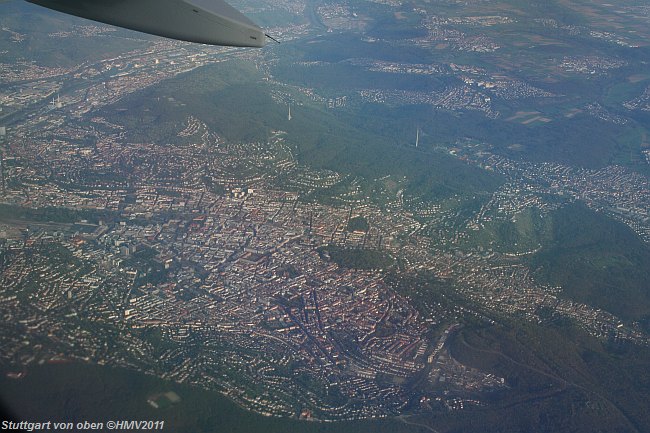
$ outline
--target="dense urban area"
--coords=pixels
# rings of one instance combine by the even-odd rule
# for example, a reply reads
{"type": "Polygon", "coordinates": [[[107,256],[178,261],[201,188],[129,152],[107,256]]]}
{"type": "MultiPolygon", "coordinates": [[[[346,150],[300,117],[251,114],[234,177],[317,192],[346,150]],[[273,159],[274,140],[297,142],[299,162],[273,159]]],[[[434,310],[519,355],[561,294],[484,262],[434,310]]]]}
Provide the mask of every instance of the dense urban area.
{"type": "MultiPolygon", "coordinates": [[[[27,60],[0,64],[0,124],[2,185],[0,231],[0,359],[11,364],[17,381],[31,364],[80,361],[126,368],[220,392],[244,407],[264,415],[330,421],[388,417],[440,407],[450,411],[488,404],[484,397],[510,388],[505,378],[464,364],[453,357],[447,341],[469,321],[489,326],[508,316],[538,325],[566,319],[596,339],[649,346],[650,337],[638,321],[563,295],[564,287],[543,282],[532,270],[529,259],[543,248],[537,240],[521,239],[507,245],[480,237],[499,223],[517,224],[529,217],[541,224],[557,210],[581,206],[627,226],[645,244],[650,243],[650,186],[646,176],[622,163],[593,168],[506,156],[492,144],[471,138],[425,147],[419,128],[412,131],[412,150],[436,153],[500,179],[497,187],[480,197],[455,193],[438,200],[409,193],[406,178],[391,174],[371,179],[347,172],[314,167],[301,161],[288,125],[301,121],[301,113],[312,105],[331,113],[368,103],[387,107],[423,105],[454,113],[476,113],[488,121],[507,117],[498,101],[551,100],[563,96],[516,78],[466,64],[401,62],[363,57],[348,58],[338,64],[370,73],[454,79],[456,84],[434,91],[364,87],[334,94],[312,87],[284,82],[274,67],[281,60],[274,52],[212,47],[155,39],[132,51],[71,66],[51,67],[27,60]],[[146,140],[122,120],[130,116],[156,116],[155,108],[124,108],[134,95],[202,69],[230,65],[252,64],[282,116],[265,140],[239,141],[221,136],[209,122],[210,113],[194,112],[160,125],[166,141],[146,140]],[[427,281],[400,292],[399,283],[416,274],[427,281]],[[438,297],[428,297],[439,286],[438,297]]],[[[440,17],[415,8],[427,35],[407,40],[421,48],[486,54],[502,49],[500,41],[455,29],[514,25],[516,15],[440,17]]],[[[367,30],[371,19],[359,9],[343,3],[315,7],[312,23],[272,28],[271,33],[286,43],[306,37],[322,26],[329,33],[367,30]]],[[[553,66],[562,74],[597,76],[627,66],[624,60],[594,56],[564,56],[553,66]]],[[[629,121],[623,112],[649,111],[650,87],[613,113],[595,102],[559,116],[587,115],[619,127],[629,121]]],[[[627,48],[636,45],[630,38],[548,20],[537,24],[581,37],[591,37],[627,48]]],[[[115,29],[97,23],[48,34],[50,39],[114,37],[115,29]]],[[[555,122],[549,114],[521,110],[505,120],[525,125],[555,122]]],[[[185,103],[171,94],[156,97],[156,104],[184,112],[185,103]]],[[[321,61],[297,60],[294,65],[307,71],[327,66],[321,61]]],[[[303,14],[304,5],[278,1],[275,7],[303,14]]],[[[4,26],[14,45],[24,43],[24,35],[4,26]]]]}

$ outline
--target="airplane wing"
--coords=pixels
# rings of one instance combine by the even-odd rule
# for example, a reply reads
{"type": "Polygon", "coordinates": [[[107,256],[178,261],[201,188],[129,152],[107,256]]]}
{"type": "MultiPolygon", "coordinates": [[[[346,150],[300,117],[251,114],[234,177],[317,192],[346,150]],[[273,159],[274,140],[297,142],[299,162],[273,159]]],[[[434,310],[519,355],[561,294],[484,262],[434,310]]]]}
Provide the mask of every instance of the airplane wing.
{"type": "Polygon", "coordinates": [[[222,0],[26,0],[32,3],[69,14],[126,28],[156,35],[186,41],[216,45],[250,47],[263,47],[266,41],[264,33],[258,26],[240,12],[222,0]]]}

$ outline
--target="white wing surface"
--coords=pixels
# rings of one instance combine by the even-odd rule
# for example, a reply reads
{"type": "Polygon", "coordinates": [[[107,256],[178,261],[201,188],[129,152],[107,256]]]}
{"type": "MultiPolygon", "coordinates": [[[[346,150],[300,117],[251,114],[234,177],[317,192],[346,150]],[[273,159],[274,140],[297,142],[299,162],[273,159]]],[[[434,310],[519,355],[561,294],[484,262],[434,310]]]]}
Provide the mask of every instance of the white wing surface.
{"type": "Polygon", "coordinates": [[[243,14],[222,0],[26,0],[32,3],[62,12],[138,31],[180,40],[215,45],[253,47],[262,47],[265,43],[265,36],[262,30],[243,14]]]}

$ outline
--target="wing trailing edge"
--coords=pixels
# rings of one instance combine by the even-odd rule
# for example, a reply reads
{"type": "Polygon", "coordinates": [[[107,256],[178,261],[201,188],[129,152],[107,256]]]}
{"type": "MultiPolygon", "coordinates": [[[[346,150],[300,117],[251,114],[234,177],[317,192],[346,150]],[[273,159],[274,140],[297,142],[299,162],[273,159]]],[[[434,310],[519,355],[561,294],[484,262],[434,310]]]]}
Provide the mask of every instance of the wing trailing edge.
{"type": "Polygon", "coordinates": [[[32,3],[65,13],[142,32],[180,40],[215,45],[250,47],[261,47],[265,45],[266,39],[262,30],[253,22],[240,12],[222,0],[26,0],[32,3]]]}

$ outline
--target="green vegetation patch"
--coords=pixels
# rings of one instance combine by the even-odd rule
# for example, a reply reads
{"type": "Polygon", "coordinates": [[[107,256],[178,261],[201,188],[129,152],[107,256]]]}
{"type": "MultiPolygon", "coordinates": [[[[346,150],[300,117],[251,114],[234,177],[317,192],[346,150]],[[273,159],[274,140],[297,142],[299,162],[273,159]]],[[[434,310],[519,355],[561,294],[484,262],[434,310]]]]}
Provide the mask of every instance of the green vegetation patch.
{"type": "Polygon", "coordinates": [[[394,259],[389,255],[383,251],[370,249],[350,249],[334,246],[328,246],[317,249],[322,257],[330,259],[339,265],[343,267],[355,269],[386,269],[394,264],[394,259]]]}
{"type": "Polygon", "coordinates": [[[426,433],[429,429],[405,424],[397,419],[390,419],[325,423],[267,417],[247,411],[216,391],[209,391],[157,378],[137,371],[74,363],[64,364],[48,364],[30,368],[26,377],[20,381],[6,378],[7,366],[0,369],[0,397],[4,408],[20,419],[54,419],[65,421],[86,419],[104,422],[115,419],[150,419],[164,421],[164,431],[206,433],[226,432],[233,433],[370,433],[426,433]],[[156,409],[148,401],[151,396],[167,395],[166,399],[174,398],[175,403],[156,409]]]}
{"type": "Polygon", "coordinates": [[[0,204],[0,221],[13,221],[18,220],[42,222],[71,223],[84,220],[94,223],[109,216],[109,212],[81,209],[72,209],[57,207],[27,208],[20,206],[5,204],[0,204]]]}
{"type": "Polygon", "coordinates": [[[552,229],[552,218],[544,215],[536,208],[528,208],[518,213],[508,220],[493,220],[486,223],[477,231],[469,231],[469,238],[466,243],[471,246],[480,246],[501,252],[515,254],[533,251],[550,240],[552,229]]]}
{"type": "Polygon", "coordinates": [[[595,213],[581,204],[573,204],[562,208],[553,214],[552,241],[531,257],[530,263],[539,278],[549,283],[563,286],[562,296],[606,310],[625,319],[636,320],[650,313],[650,248],[639,239],[628,227],[601,214],[595,213]]]}
{"type": "MultiPolygon", "coordinates": [[[[292,121],[287,121],[287,106],[274,101],[270,96],[268,84],[262,81],[262,75],[249,64],[235,60],[205,67],[170,80],[126,98],[116,106],[128,109],[122,112],[113,107],[103,114],[113,122],[125,125],[132,135],[129,139],[161,143],[177,139],[176,134],[188,115],[201,113],[198,117],[209,125],[212,130],[230,142],[248,143],[267,140],[272,130],[286,130],[286,144],[295,151],[294,155],[298,162],[316,169],[326,169],[367,179],[374,179],[389,175],[407,180],[407,192],[427,198],[444,198],[459,194],[471,194],[495,190],[501,183],[500,177],[475,167],[446,154],[403,146],[395,134],[406,136],[407,132],[395,128],[403,120],[390,117],[398,111],[369,106],[358,112],[329,110],[323,105],[306,100],[292,109],[292,121]],[[183,105],[173,105],[157,102],[170,96],[183,105]]],[[[409,141],[413,138],[415,127],[408,130],[409,141]]],[[[328,191],[328,195],[334,195],[336,191],[328,191]]]]}
{"type": "Polygon", "coordinates": [[[366,232],[369,228],[369,224],[367,220],[362,216],[358,216],[351,218],[348,222],[347,231],[351,232],[358,231],[366,232]]]}
{"type": "Polygon", "coordinates": [[[492,394],[489,410],[479,409],[450,413],[437,418],[438,425],[448,425],[450,431],[491,431],[508,432],[533,431],[538,432],[565,431],[586,432],[644,431],[643,426],[648,425],[647,400],[644,394],[650,379],[647,369],[648,348],[625,344],[615,347],[602,343],[577,328],[567,327],[543,327],[523,321],[509,321],[505,326],[467,327],[451,338],[449,344],[453,356],[463,364],[504,377],[510,389],[507,393],[492,394]]]}

